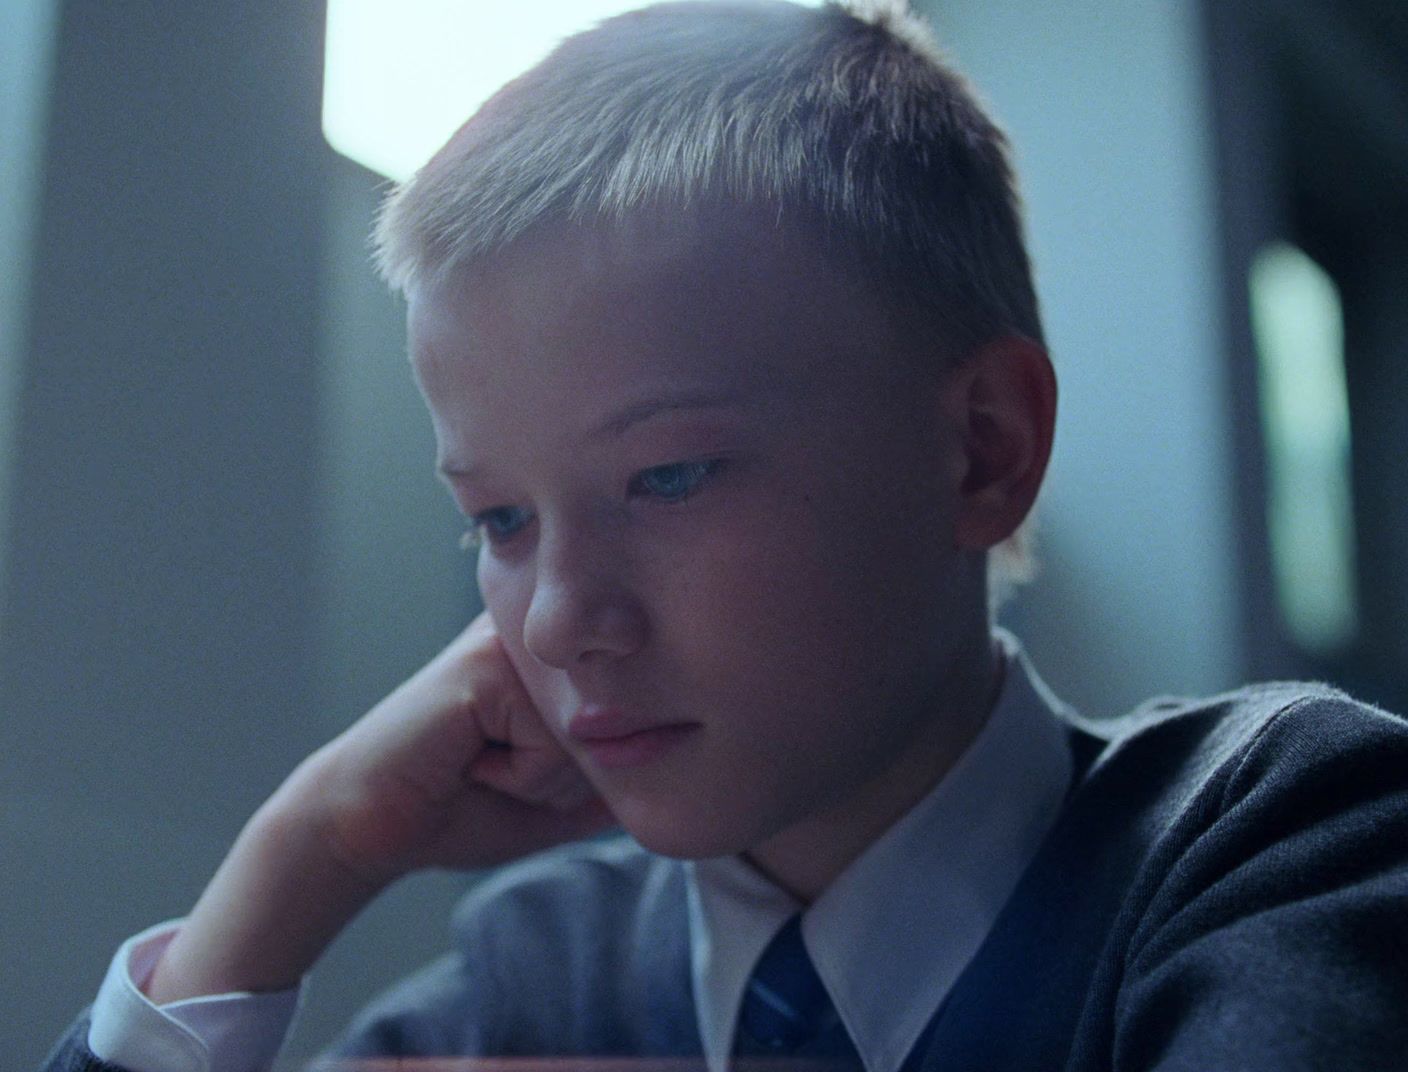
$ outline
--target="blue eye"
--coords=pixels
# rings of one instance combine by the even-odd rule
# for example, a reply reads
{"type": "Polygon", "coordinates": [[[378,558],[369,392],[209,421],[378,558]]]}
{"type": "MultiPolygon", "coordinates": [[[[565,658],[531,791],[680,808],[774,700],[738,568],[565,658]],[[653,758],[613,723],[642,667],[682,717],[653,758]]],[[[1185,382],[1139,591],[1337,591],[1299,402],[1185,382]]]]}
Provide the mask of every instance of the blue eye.
{"type": "Polygon", "coordinates": [[[467,550],[486,542],[491,545],[501,544],[509,540],[525,527],[530,519],[529,512],[513,507],[498,507],[470,516],[470,529],[461,538],[461,546],[467,550]]]}
{"type": "Polygon", "coordinates": [[[722,467],[723,463],[721,459],[707,461],[676,463],[658,466],[642,471],[632,479],[629,490],[633,494],[645,495],[669,503],[682,501],[690,496],[722,467]]]}

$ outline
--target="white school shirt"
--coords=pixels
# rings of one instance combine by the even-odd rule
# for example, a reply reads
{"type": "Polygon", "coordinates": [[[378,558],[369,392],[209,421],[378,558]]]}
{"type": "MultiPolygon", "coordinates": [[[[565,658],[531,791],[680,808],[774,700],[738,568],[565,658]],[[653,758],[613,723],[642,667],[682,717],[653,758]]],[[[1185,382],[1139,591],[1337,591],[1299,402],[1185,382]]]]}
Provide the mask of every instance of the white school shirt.
{"type": "MultiPolygon", "coordinates": [[[[804,943],[868,1072],[897,1072],[933,1014],[980,947],[1059,813],[1072,779],[1072,758],[1057,710],[1063,707],[1034,673],[1016,638],[997,629],[1006,667],[999,698],[983,729],[953,767],[930,793],[846,868],[802,915],[804,943]]],[[[300,992],[216,995],[156,1007],[140,990],[180,921],[134,936],[118,950],[94,1005],[88,1043],[95,1056],[138,1072],[257,1072],[272,1064],[292,1022],[300,992]]],[[[709,1072],[726,1072],[746,979],[769,941],[801,905],[737,856],[686,863],[691,957],[697,1020],[709,1072]]]]}

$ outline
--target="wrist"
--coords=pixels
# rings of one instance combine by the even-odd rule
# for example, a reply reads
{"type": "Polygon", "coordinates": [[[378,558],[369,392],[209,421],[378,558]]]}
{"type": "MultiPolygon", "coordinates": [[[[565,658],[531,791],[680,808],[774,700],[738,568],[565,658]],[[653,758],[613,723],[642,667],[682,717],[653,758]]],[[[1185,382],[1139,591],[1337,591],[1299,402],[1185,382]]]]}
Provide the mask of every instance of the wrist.
{"type": "Polygon", "coordinates": [[[307,857],[316,861],[327,882],[361,891],[370,899],[414,869],[409,860],[398,818],[402,810],[388,802],[395,795],[378,789],[378,777],[384,782],[387,777],[374,769],[366,774],[355,750],[346,746],[345,737],[334,740],[306,759],[251,820],[263,844],[276,845],[285,841],[301,844],[307,857]]]}
{"type": "Polygon", "coordinates": [[[295,787],[284,786],[254,814],[158,964],[144,990],[158,1005],[191,997],[237,992],[270,992],[295,988],[342,929],[385,887],[348,867],[330,848],[322,815],[295,787]]]}

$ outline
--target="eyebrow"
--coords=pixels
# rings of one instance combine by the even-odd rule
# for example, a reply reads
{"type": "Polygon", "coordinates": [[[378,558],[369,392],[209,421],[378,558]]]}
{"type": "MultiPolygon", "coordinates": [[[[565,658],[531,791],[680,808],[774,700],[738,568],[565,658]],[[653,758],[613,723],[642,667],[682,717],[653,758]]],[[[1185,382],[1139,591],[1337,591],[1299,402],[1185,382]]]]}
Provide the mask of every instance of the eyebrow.
{"type": "Polygon", "coordinates": [[[591,438],[622,435],[633,426],[660,415],[672,412],[736,407],[744,401],[744,393],[739,391],[689,391],[644,400],[631,405],[604,421],[587,435],[591,438]]]}
{"type": "MultiPolygon", "coordinates": [[[[619,437],[635,425],[667,413],[738,407],[745,401],[744,393],[739,391],[701,391],[683,392],[646,399],[628,406],[602,422],[586,434],[587,439],[619,437]]],[[[483,471],[478,464],[461,462],[455,459],[444,459],[437,468],[443,478],[472,479],[483,471]]]]}

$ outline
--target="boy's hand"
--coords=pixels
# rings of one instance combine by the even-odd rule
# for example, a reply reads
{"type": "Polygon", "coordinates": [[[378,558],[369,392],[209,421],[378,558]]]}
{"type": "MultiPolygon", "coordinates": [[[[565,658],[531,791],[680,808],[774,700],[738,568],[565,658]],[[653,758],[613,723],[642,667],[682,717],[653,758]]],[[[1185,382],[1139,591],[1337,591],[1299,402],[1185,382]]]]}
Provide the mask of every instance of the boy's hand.
{"type": "Polygon", "coordinates": [[[568,755],[558,746],[527,696],[487,615],[481,615],[447,648],[343,734],[307,759],[249,821],[186,921],[163,954],[145,989],[156,1003],[227,992],[280,990],[295,985],[347,923],[379,892],[400,876],[425,867],[475,867],[497,863],[604,829],[613,819],[568,755]]]}
{"type": "Polygon", "coordinates": [[[483,867],[604,829],[612,818],[582,773],[548,730],[513,669],[488,614],[482,614],[439,655],[320,752],[294,778],[311,778],[309,788],[325,809],[332,850],[348,866],[371,881],[382,883],[423,867],[483,867]]]}

